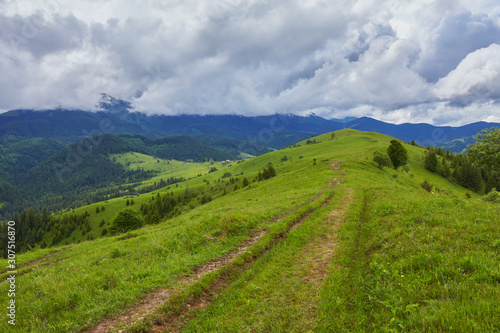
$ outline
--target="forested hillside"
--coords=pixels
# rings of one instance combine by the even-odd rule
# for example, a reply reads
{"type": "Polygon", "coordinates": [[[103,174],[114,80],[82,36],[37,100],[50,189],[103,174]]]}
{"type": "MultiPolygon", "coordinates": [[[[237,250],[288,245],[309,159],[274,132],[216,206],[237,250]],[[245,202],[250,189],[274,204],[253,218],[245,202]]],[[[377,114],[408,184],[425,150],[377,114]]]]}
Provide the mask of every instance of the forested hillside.
{"type": "MultiPolygon", "coordinates": [[[[244,143],[235,140],[211,138],[207,144],[194,137],[184,136],[152,139],[139,135],[127,135],[119,136],[108,134],[99,134],[66,146],[60,141],[39,138],[20,141],[4,139],[0,144],[1,155],[0,162],[0,219],[10,219],[15,212],[19,213],[23,210],[32,207],[39,213],[45,207],[52,211],[75,207],[102,200],[111,196],[118,196],[120,191],[128,190],[133,191],[134,186],[157,175],[156,170],[127,169],[110,159],[108,155],[133,151],[164,159],[188,160],[193,161],[237,159],[244,150],[239,151],[238,147],[246,147],[244,143]]],[[[262,148],[265,152],[268,148],[262,148]]]]}

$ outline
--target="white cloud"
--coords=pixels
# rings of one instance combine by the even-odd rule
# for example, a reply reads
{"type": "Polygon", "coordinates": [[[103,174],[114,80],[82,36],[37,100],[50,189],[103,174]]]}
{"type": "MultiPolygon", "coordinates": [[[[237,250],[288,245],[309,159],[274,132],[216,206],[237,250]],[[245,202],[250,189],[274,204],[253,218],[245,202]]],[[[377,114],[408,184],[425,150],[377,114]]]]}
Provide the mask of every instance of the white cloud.
{"type": "Polygon", "coordinates": [[[93,109],[101,92],[132,101],[136,109],[149,113],[234,113],[250,115],[283,112],[302,114],[313,112],[324,117],[365,116],[396,122],[460,123],[500,117],[495,107],[500,99],[499,77],[500,51],[500,6],[493,1],[467,1],[433,0],[401,2],[393,0],[323,1],[218,0],[120,1],[116,0],[84,1],[50,0],[40,7],[32,1],[0,1],[0,109],[61,107],[93,109]]]}
{"type": "Polygon", "coordinates": [[[496,99],[500,98],[500,44],[491,44],[490,46],[472,52],[465,57],[458,66],[445,77],[439,80],[436,85],[436,95],[442,99],[462,99],[473,100],[496,99]]]}

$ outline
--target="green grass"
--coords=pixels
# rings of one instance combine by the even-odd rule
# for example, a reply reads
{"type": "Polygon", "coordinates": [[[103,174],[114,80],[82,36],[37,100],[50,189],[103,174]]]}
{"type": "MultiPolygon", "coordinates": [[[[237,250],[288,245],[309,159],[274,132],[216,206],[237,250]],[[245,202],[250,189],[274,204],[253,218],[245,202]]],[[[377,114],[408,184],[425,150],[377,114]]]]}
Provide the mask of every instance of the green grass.
{"type": "MultiPolygon", "coordinates": [[[[17,283],[16,303],[18,307],[18,323],[14,331],[35,331],[45,325],[54,331],[65,332],[78,331],[136,301],[151,291],[161,286],[172,286],[175,281],[202,264],[215,259],[233,250],[253,231],[266,228],[273,218],[310,201],[321,190],[325,188],[329,174],[326,166],[319,166],[307,173],[297,170],[270,180],[236,191],[159,225],[147,227],[131,233],[135,237],[119,241],[120,236],[103,238],[95,241],[76,244],[51,258],[51,264],[38,262],[32,270],[18,278],[17,283]],[[281,195],[269,198],[269,193],[273,191],[281,195]],[[117,252],[124,254],[120,256],[112,255],[117,252]]],[[[25,263],[31,261],[22,259],[33,254],[19,255],[19,262],[25,263]]],[[[0,290],[6,292],[7,283],[1,283],[0,290]]],[[[112,213],[112,208],[106,208],[105,213],[112,213]]],[[[91,210],[92,206],[80,208],[91,210]]],[[[46,253],[51,250],[40,251],[46,253]]]]}
{"type": "Polygon", "coordinates": [[[193,320],[188,322],[184,328],[186,332],[210,332],[221,331],[234,332],[238,331],[249,332],[307,332],[314,327],[315,314],[318,309],[319,299],[325,261],[325,244],[334,245],[325,242],[326,236],[331,230],[332,222],[328,217],[331,210],[337,208],[343,191],[339,190],[332,201],[323,207],[318,208],[299,227],[290,232],[285,241],[281,242],[269,252],[262,257],[205,310],[192,314],[193,320]]]}
{"type": "MultiPolygon", "coordinates": [[[[55,332],[76,332],[91,327],[103,319],[124,311],[150,292],[160,287],[179,288],[178,281],[200,266],[233,251],[252,234],[265,229],[268,234],[252,247],[254,254],[246,252],[226,271],[232,274],[218,297],[211,299],[206,307],[186,313],[184,331],[243,332],[500,332],[500,269],[500,205],[486,202],[476,193],[468,200],[466,190],[423,168],[423,149],[405,144],[410,158],[407,170],[378,169],[372,161],[373,151],[386,149],[391,138],[380,134],[341,130],[332,141],[329,133],[315,138],[319,143],[276,151],[231,165],[217,165],[219,171],[207,174],[210,164],[151,163],[151,167],[160,168],[163,174],[193,178],[183,184],[154,192],[184,193],[186,187],[213,194],[214,200],[206,204],[187,207],[181,215],[124,235],[99,239],[69,246],[38,250],[18,255],[18,264],[37,263],[23,267],[16,281],[17,326],[13,328],[0,321],[0,331],[37,332],[39,328],[55,332]],[[226,171],[252,181],[249,187],[233,191],[233,185],[218,181],[226,171]],[[252,182],[257,172],[270,162],[276,167],[278,177],[262,182],[252,182]],[[343,183],[336,186],[332,201],[323,206],[319,204],[331,191],[330,181],[335,177],[343,183]],[[288,225],[299,218],[304,218],[301,225],[287,234],[288,225]],[[425,191],[420,185],[425,179],[435,187],[432,192],[425,191]],[[341,160],[341,173],[333,171],[329,164],[341,160]],[[332,210],[343,210],[342,218],[332,219],[332,210]],[[296,212],[280,220],[275,218],[288,212],[296,212]],[[230,192],[224,196],[220,193],[224,187],[230,192]],[[325,251],[325,244],[331,244],[331,251],[325,251]],[[321,193],[321,200],[311,203],[321,193]]],[[[78,214],[88,209],[93,230],[98,233],[100,219],[111,220],[125,205],[125,198],[118,198],[74,210],[78,214]],[[105,212],[95,214],[95,207],[106,206],[105,212]]],[[[202,290],[210,289],[222,272],[215,272],[191,288],[183,290],[174,303],[167,303],[160,314],[180,308],[202,290]]],[[[120,162],[131,162],[130,167],[147,167],[150,157],[133,153],[121,155],[120,162]]],[[[151,199],[152,194],[142,194],[134,199],[136,208],[151,199]]],[[[0,283],[0,294],[7,295],[7,283],[0,283]]]]}

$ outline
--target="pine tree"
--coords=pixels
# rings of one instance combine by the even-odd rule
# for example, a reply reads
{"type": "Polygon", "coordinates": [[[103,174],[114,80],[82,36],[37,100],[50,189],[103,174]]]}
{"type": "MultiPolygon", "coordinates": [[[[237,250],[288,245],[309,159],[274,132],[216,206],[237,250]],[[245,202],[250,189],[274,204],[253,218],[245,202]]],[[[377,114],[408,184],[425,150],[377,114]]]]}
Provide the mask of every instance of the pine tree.
{"type": "Polygon", "coordinates": [[[427,153],[424,160],[424,165],[426,169],[432,172],[436,172],[438,164],[438,160],[435,152],[433,151],[431,151],[427,153]]]}
{"type": "Polygon", "coordinates": [[[448,168],[448,163],[446,158],[443,158],[442,163],[441,175],[446,178],[449,178],[451,173],[449,166],[448,168]]]}
{"type": "Polygon", "coordinates": [[[482,185],[482,180],[481,173],[479,169],[474,167],[469,161],[465,161],[462,166],[458,168],[457,175],[457,180],[459,184],[467,188],[469,188],[477,192],[481,191],[482,185]]]}

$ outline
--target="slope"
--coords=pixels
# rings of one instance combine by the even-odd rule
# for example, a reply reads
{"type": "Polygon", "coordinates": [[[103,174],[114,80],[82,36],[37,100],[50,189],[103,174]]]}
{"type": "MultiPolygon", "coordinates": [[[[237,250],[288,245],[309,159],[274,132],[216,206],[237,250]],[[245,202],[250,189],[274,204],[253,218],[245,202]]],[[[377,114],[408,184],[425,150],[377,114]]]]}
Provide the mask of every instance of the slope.
{"type": "MultiPolygon", "coordinates": [[[[0,144],[0,175],[5,175],[0,182],[0,218],[11,218],[14,213],[31,206],[40,209],[45,205],[51,210],[55,210],[87,204],[105,196],[119,191],[151,178],[157,174],[156,170],[143,171],[139,169],[127,170],[106,157],[110,154],[132,151],[148,154],[159,158],[170,159],[200,161],[213,159],[222,160],[237,158],[241,153],[236,149],[229,151],[225,148],[205,143],[195,137],[183,136],[153,139],[138,135],[122,135],[100,134],[79,141],[66,147],[59,141],[38,138],[9,143],[0,144]]],[[[240,141],[228,140],[232,147],[243,145],[240,141]]]]}
{"type": "MultiPolygon", "coordinates": [[[[178,187],[156,191],[163,194],[183,195],[188,187],[208,191],[217,185],[226,186],[227,192],[178,216],[127,234],[104,238],[71,246],[34,251],[18,256],[18,273],[16,280],[22,288],[16,296],[16,305],[20,315],[14,331],[36,331],[40,328],[60,332],[73,332],[91,329],[104,320],[120,318],[157,290],[167,290],[157,309],[122,324],[132,331],[172,330],[232,332],[236,330],[258,332],[281,331],[457,331],[461,330],[494,331],[500,329],[496,320],[500,314],[498,302],[499,226],[495,221],[499,213],[498,205],[485,202],[476,195],[466,199],[465,190],[424,169],[422,164],[423,149],[407,145],[411,160],[407,171],[379,170],[371,160],[372,151],[385,150],[392,138],[375,133],[341,130],[332,141],[329,134],[314,138],[316,144],[301,143],[295,147],[269,153],[192,179],[178,187]],[[275,167],[278,176],[258,183],[253,177],[270,163],[275,167]],[[242,188],[242,179],[232,183],[222,175],[226,172],[248,178],[251,185],[242,188]],[[426,179],[435,186],[434,193],[425,191],[420,185],[426,179]],[[212,264],[216,265],[216,270],[202,270],[212,264]]],[[[155,201],[156,194],[138,196],[134,209],[139,209],[139,202],[155,201]]],[[[1,283],[0,292],[7,293],[8,283],[1,283]]],[[[118,321],[111,329],[122,330],[118,321]]]]}

